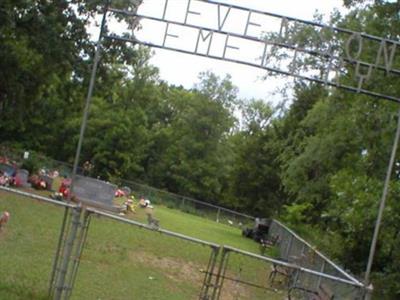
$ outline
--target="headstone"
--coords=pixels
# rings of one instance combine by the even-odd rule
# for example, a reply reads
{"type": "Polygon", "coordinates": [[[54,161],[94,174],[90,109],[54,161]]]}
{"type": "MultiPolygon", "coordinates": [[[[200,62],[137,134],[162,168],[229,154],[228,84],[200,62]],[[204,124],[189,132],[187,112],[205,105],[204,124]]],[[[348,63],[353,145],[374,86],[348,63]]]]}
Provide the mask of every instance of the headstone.
{"type": "Polygon", "coordinates": [[[40,178],[46,182],[46,189],[50,191],[52,190],[53,180],[53,178],[47,175],[40,175],[40,178]]]}
{"type": "Polygon", "coordinates": [[[113,184],[100,180],[84,176],[76,175],[73,185],[72,194],[80,201],[84,203],[89,204],[98,205],[104,207],[112,207],[115,193],[117,186],[113,184]]]}
{"type": "Polygon", "coordinates": [[[16,176],[20,179],[22,187],[26,187],[31,185],[28,183],[29,174],[29,171],[28,171],[24,169],[19,169],[17,170],[17,174],[16,176]]]}

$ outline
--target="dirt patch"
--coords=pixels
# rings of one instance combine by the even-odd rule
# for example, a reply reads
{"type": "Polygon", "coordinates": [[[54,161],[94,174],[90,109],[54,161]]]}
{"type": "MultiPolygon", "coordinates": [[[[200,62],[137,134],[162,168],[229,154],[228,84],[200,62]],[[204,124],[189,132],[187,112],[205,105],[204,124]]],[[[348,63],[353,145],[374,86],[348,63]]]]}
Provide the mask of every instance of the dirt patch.
{"type": "Polygon", "coordinates": [[[159,257],[148,253],[135,251],[128,254],[129,260],[133,261],[137,261],[152,268],[162,270],[165,275],[170,279],[176,282],[179,282],[183,280],[189,281],[192,283],[196,283],[200,282],[203,278],[201,271],[201,267],[190,262],[189,263],[182,260],[176,258],[166,257],[159,257]]]}
{"type": "MultiPolygon", "coordinates": [[[[148,253],[135,251],[128,254],[129,261],[139,262],[152,268],[162,271],[167,278],[176,283],[184,281],[188,281],[195,286],[201,288],[205,274],[205,267],[192,262],[188,262],[178,258],[166,257],[159,257],[148,253]]],[[[249,291],[242,285],[230,280],[224,280],[222,293],[220,299],[223,300],[251,299],[249,291]]],[[[228,274],[225,276],[234,278],[234,274],[228,274]]]]}

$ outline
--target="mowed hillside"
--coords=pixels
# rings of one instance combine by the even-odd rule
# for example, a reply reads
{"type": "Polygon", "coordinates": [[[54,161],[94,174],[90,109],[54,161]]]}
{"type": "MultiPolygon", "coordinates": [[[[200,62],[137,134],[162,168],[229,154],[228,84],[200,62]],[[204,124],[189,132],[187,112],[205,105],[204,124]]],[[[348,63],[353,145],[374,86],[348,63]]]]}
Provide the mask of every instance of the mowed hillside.
{"type": "MultiPolygon", "coordinates": [[[[151,231],[105,218],[93,216],[91,222],[86,246],[82,258],[72,298],[79,299],[197,299],[202,285],[210,254],[212,248],[161,234],[156,231],[151,231]]],[[[46,299],[55,251],[64,210],[60,207],[0,191],[0,211],[7,210],[11,213],[10,221],[0,235],[0,299],[46,299]]],[[[239,229],[164,207],[156,206],[155,217],[159,220],[162,228],[221,245],[228,245],[258,254],[260,246],[251,240],[242,237],[239,229]]],[[[247,281],[265,283],[270,267],[256,261],[237,256],[230,260],[227,276],[238,279],[245,277],[247,281]]],[[[268,292],[231,281],[226,279],[221,299],[261,299],[268,293],[272,299],[282,299],[280,292],[268,292]]],[[[129,218],[145,222],[144,210],[138,209],[136,214],[130,215],[129,218]]]]}

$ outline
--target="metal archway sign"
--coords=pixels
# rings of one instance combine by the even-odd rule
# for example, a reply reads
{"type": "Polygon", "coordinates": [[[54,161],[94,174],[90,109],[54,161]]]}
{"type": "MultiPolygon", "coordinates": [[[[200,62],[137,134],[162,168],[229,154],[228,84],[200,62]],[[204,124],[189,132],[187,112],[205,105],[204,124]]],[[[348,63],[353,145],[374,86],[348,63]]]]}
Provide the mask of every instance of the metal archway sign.
{"type": "MultiPolygon", "coordinates": [[[[374,79],[383,76],[388,81],[396,82],[400,76],[399,41],[388,39],[350,30],[271,13],[209,0],[181,0],[185,5],[177,7],[172,4],[177,0],[158,0],[161,9],[154,13],[148,14],[141,12],[141,8],[146,5],[146,0],[137,0],[133,5],[133,9],[112,8],[111,0],[106,0],[99,37],[97,41],[91,76],[82,119],[80,134],[75,157],[72,179],[72,186],[78,167],[79,161],[101,50],[101,43],[103,38],[137,44],[241,64],[266,70],[266,71],[322,84],[328,87],[333,87],[365,95],[400,103],[399,97],[372,84],[374,79]],[[136,34],[138,25],[147,22],[155,23],[160,30],[158,35],[137,39],[136,34]],[[125,26],[109,27],[110,33],[105,33],[105,26],[123,17],[125,26]],[[305,29],[314,34],[299,39],[298,34],[305,29]],[[275,55],[282,56],[279,60],[274,60],[275,55]],[[314,64],[306,64],[311,59],[314,64]],[[346,83],[340,82],[345,77],[346,83]]],[[[369,279],[374,255],[400,134],[400,111],[399,120],[386,177],[365,275],[366,298],[370,297],[369,279]]],[[[62,252],[63,256],[60,270],[53,270],[58,285],[63,288],[71,254],[69,249],[62,249],[58,246],[56,257],[62,252]]],[[[70,294],[60,289],[55,292],[54,299],[68,298],[70,294]]],[[[61,227],[60,239],[75,240],[61,227]]],[[[73,283],[76,275],[69,279],[73,283]]]]}
{"type": "Polygon", "coordinates": [[[186,0],[186,5],[176,6],[174,0],[159,0],[163,10],[151,14],[140,13],[140,9],[135,11],[131,11],[112,8],[108,8],[107,19],[111,20],[119,15],[137,22],[156,25],[160,29],[158,33],[141,40],[136,37],[134,32],[118,28],[103,37],[110,39],[142,44],[147,46],[242,64],[272,72],[318,83],[350,91],[400,103],[398,96],[379,89],[371,84],[374,78],[380,75],[386,76],[388,80],[395,80],[400,74],[400,61],[395,59],[396,55],[400,56],[400,42],[349,30],[275,14],[207,0],[186,0]],[[301,38],[297,36],[301,31],[315,32],[313,40],[309,36],[301,38]],[[284,59],[277,61],[272,58],[272,53],[285,55],[284,59]],[[344,76],[351,82],[345,84],[339,80],[344,76]],[[303,62],[313,59],[315,66],[303,62]]]}

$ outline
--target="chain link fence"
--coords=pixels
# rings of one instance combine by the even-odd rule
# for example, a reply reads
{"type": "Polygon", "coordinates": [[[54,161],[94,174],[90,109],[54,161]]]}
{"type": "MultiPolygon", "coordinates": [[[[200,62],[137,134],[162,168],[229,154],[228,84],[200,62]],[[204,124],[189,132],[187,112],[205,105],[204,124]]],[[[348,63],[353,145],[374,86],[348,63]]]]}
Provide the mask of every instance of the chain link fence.
{"type": "MultiPolygon", "coordinates": [[[[88,239],[88,246],[85,252],[94,258],[100,250],[108,254],[101,258],[100,264],[116,264],[118,272],[128,273],[130,268],[140,267],[144,269],[143,274],[147,274],[149,281],[143,280],[150,284],[141,283],[148,288],[165,288],[165,281],[187,267],[180,257],[174,256],[174,248],[179,244],[179,248],[185,248],[188,255],[186,259],[190,262],[192,256],[196,252],[195,264],[190,264],[186,276],[193,276],[198,279],[193,281],[190,293],[182,290],[183,299],[189,295],[192,300],[201,290],[199,298],[203,300],[231,299],[312,299],[324,293],[332,299],[362,299],[365,290],[362,284],[345,272],[286,227],[277,221],[272,221],[269,233],[271,237],[279,235],[278,247],[280,254],[279,260],[274,259],[225,246],[220,247],[220,262],[216,266],[217,244],[211,248],[198,248],[192,243],[208,245],[211,244],[164,230],[151,231],[146,235],[141,234],[145,225],[100,211],[90,210],[92,214],[109,220],[105,221],[94,220],[95,237],[88,239]],[[116,221],[122,226],[133,225],[133,229],[101,224],[116,221]],[[118,241],[114,236],[112,230],[125,233],[118,241]],[[146,255],[155,250],[156,261],[146,255]],[[167,258],[161,258],[155,249],[162,249],[162,256],[167,258]],[[143,240],[149,248],[143,249],[143,240]],[[161,273],[155,270],[159,267],[163,269],[161,273]],[[153,278],[163,280],[152,282],[153,278]],[[173,265],[175,270],[169,274],[173,265]],[[180,239],[174,242],[174,237],[180,239]],[[169,243],[170,247],[164,248],[169,243]],[[160,233],[164,233],[161,238],[160,233]]],[[[76,295],[80,298],[88,292],[93,295],[98,295],[99,283],[103,286],[107,285],[108,276],[96,276],[96,285],[86,277],[78,275],[76,295]]],[[[46,227],[40,223],[49,220],[47,215],[40,216],[43,210],[39,208],[34,214],[38,218],[27,217],[32,228],[46,227]]],[[[110,293],[102,291],[111,297],[126,295],[128,283],[122,276],[117,285],[119,287],[110,293]]],[[[81,272],[88,274],[99,266],[89,261],[82,265],[81,272]]],[[[23,216],[24,210],[32,212],[31,208],[19,206],[15,211],[11,210],[13,215],[23,216]]],[[[53,229],[51,234],[46,234],[46,242],[52,234],[51,242],[54,248],[57,238],[53,229]]],[[[69,205],[45,199],[41,199],[59,206],[69,205]]],[[[8,210],[14,206],[15,201],[8,201],[8,210]]],[[[35,236],[35,244],[42,240],[43,236],[35,236]]],[[[23,192],[17,192],[30,197],[39,197],[23,192]]],[[[44,283],[43,279],[39,293],[43,293],[44,283]]],[[[37,247],[33,245],[23,244],[24,248],[37,247]]],[[[50,260],[45,263],[49,271],[50,260]]],[[[33,231],[29,234],[33,236],[38,232],[33,231]]],[[[136,280],[141,281],[141,272],[136,280]]],[[[29,241],[28,235],[24,239],[29,241]]],[[[141,292],[136,290],[138,296],[141,292]]],[[[118,276],[116,272],[113,276],[118,276]]]]}
{"type": "Polygon", "coordinates": [[[152,203],[164,205],[170,208],[178,209],[184,212],[196,215],[219,222],[239,227],[248,226],[253,226],[254,217],[244,214],[225,208],[201,201],[189,197],[183,196],[135,182],[126,180],[121,180],[121,185],[124,186],[129,187],[133,195],[137,198],[143,197],[149,199],[152,203]]]}
{"type": "Polygon", "coordinates": [[[269,239],[277,239],[277,246],[279,249],[279,258],[284,261],[290,262],[305,268],[330,275],[336,277],[351,281],[356,283],[361,284],[358,280],[343,270],[333,262],[326,257],[312,246],[283,224],[276,220],[272,220],[268,234],[269,239]]]}
{"type": "MultiPolygon", "coordinates": [[[[195,199],[152,187],[132,181],[122,179],[117,180],[120,187],[128,187],[137,200],[141,197],[148,199],[155,204],[164,205],[170,208],[178,209],[184,212],[199,216],[219,222],[238,227],[252,227],[255,218],[251,216],[195,199]]],[[[56,172],[62,177],[70,177],[72,172],[72,164],[52,159],[31,151],[29,153],[29,160],[35,161],[36,166],[41,172],[52,176],[56,172]]],[[[19,166],[23,167],[27,160],[23,158],[25,151],[12,149],[5,146],[0,146],[0,157],[5,157],[19,166]]],[[[83,174],[83,168],[79,167],[78,174],[83,174]]],[[[57,189],[57,183],[52,189],[57,189]]]]}
{"type": "Polygon", "coordinates": [[[365,290],[362,284],[349,280],[304,268],[295,263],[286,262],[269,258],[223,245],[221,258],[218,271],[215,275],[216,285],[212,299],[270,299],[274,300],[283,299],[295,300],[300,299],[330,299],[353,300],[363,299],[365,290]]]}
{"type": "Polygon", "coordinates": [[[64,296],[60,299],[175,299],[179,300],[198,299],[209,293],[211,277],[216,263],[219,245],[211,243],[160,228],[156,230],[147,225],[100,210],[87,208],[75,222],[72,215],[82,211],[79,206],[49,199],[45,197],[5,187],[0,187],[0,211],[7,210],[11,215],[10,221],[0,232],[1,257],[0,280],[0,299],[11,299],[10,294],[20,299],[57,299],[56,292],[61,290],[64,296]],[[77,233],[74,239],[69,238],[74,226],[77,233]],[[67,255],[66,246],[71,246],[72,251],[67,255]],[[60,274],[65,274],[65,281],[60,280],[60,274]],[[60,236],[60,227],[66,233],[60,236]],[[55,249],[61,245],[59,252],[55,254],[55,249]],[[67,257],[69,264],[63,264],[67,257]]]}
{"type": "MultiPolygon", "coordinates": [[[[317,272],[319,274],[306,271],[296,271],[296,277],[290,276],[293,282],[277,289],[269,280],[271,273],[283,278],[288,277],[287,273],[294,273],[288,269],[278,270],[275,264],[265,260],[262,264],[254,263],[254,258],[232,251],[237,270],[228,269],[226,279],[230,284],[229,294],[232,299],[249,299],[242,295],[251,294],[254,299],[262,299],[263,295],[273,296],[283,289],[289,291],[298,297],[292,299],[304,299],[305,295],[317,291],[323,285],[328,285],[331,291],[341,299],[357,299],[361,283],[319,252],[312,246],[283,224],[276,220],[272,220],[268,233],[268,240],[277,240],[278,256],[283,263],[293,264],[298,267],[317,272]],[[240,287],[245,284],[245,289],[240,287]],[[328,274],[328,277],[320,274],[328,274]],[[354,283],[354,285],[348,284],[348,282],[354,283]]],[[[207,203],[188,197],[182,196],[132,181],[119,180],[120,187],[129,187],[133,195],[138,199],[142,197],[149,199],[152,203],[180,210],[184,212],[196,215],[219,222],[239,227],[246,226],[253,226],[254,218],[248,215],[207,203]]],[[[33,153],[38,164],[49,173],[57,170],[61,176],[70,177],[72,166],[66,163],[58,161],[33,153]]],[[[13,151],[0,147],[0,157],[6,157],[23,166],[23,152],[13,151]]]]}
{"type": "MultiPolygon", "coordinates": [[[[34,151],[29,151],[19,150],[13,149],[3,145],[0,145],[0,159],[7,163],[14,165],[16,165],[21,168],[37,169],[43,173],[52,174],[56,171],[60,176],[65,177],[70,177],[73,169],[73,165],[66,162],[61,161],[53,159],[41,154],[34,151]]],[[[77,174],[83,174],[83,168],[78,167],[77,174]]]]}
{"type": "Polygon", "coordinates": [[[4,187],[0,187],[0,216],[2,211],[8,211],[10,214],[10,220],[0,231],[0,299],[47,299],[48,286],[54,257],[54,251],[59,240],[59,230],[62,225],[65,212],[73,206],[63,202],[54,201],[38,195],[29,194],[22,191],[18,191],[19,195],[15,193],[6,192],[4,187]]]}
{"type": "MultiPolygon", "coordinates": [[[[86,210],[93,217],[84,244],[75,246],[85,251],[73,253],[70,259],[79,269],[77,276],[65,289],[75,299],[90,298],[123,299],[131,297],[143,299],[156,299],[154,295],[164,295],[166,299],[234,300],[245,299],[294,299],[334,299],[355,300],[362,299],[364,292],[364,286],[356,282],[305,268],[294,262],[285,262],[226,246],[220,246],[162,229],[154,230],[143,224],[95,209],[86,210]],[[323,298],[323,292],[331,298],[323,298]]],[[[9,295],[10,288],[18,295],[24,294],[28,298],[46,298],[47,286],[54,258],[53,251],[59,241],[59,228],[63,213],[62,208],[70,205],[24,192],[0,188],[0,210],[5,209],[9,210],[13,219],[3,233],[2,252],[6,263],[0,272],[0,297],[3,289],[4,295],[9,295]],[[37,204],[30,204],[9,194],[4,194],[1,189],[40,200],[37,204]],[[59,207],[46,208],[50,203],[59,207]]]]}

